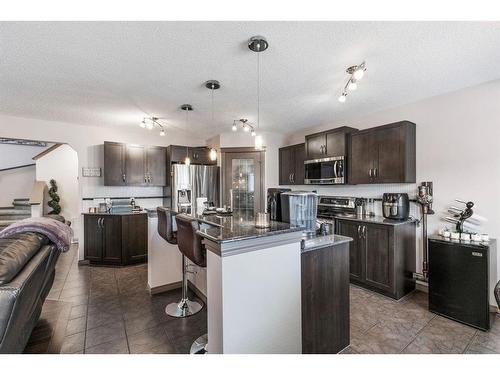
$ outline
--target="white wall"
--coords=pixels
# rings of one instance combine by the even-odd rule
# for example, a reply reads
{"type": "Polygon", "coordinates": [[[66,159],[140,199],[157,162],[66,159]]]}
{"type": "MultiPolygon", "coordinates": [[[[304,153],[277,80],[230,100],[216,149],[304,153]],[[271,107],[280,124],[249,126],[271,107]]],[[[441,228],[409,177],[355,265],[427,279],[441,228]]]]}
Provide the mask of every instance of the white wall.
{"type": "MultiPolygon", "coordinates": [[[[60,198],[61,215],[73,222],[77,221],[80,216],[78,169],[78,157],[76,151],[72,149],[70,145],[64,144],[44,155],[36,160],[36,179],[39,181],[45,181],[50,188],[49,180],[54,179],[58,188],[58,194],[60,198]]],[[[48,195],[45,199],[46,203],[51,199],[48,195]]],[[[51,211],[51,208],[47,207],[47,213],[51,211]]]]}
{"type": "MultiPolygon", "coordinates": [[[[166,137],[161,137],[155,132],[139,128],[96,126],[86,126],[74,124],[0,115],[0,137],[29,139],[68,144],[77,152],[79,168],[79,204],[81,212],[87,207],[80,198],[92,196],[106,196],[110,194],[127,197],[141,195],[146,196],[157,193],[161,194],[161,188],[104,187],[102,177],[81,177],[82,167],[103,167],[102,146],[104,141],[111,141],[149,145],[167,146],[171,144],[178,144],[198,146],[205,144],[205,140],[199,138],[194,134],[177,130],[167,129],[166,137]]],[[[84,257],[82,244],[83,236],[81,232],[82,226],[80,222],[74,222],[75,235],[80,239],[80,258],[84,257]]],[[[153,206],[161,204],[161,200],[154,202],[153,206]]],[[[142,204],[149,200],[144,200],[137,203],[142,204]]]]}
{"type": "MultiPolygon", "coordinates": [[[[342,123],[334,122],[289,135],[287,139],[287,145],[305,141],[303,135],[344,125],[362,129],[407,119],[417,124],[416,154],[417,184],[366,185],[339,187],[318,187],[319,194],[360,196],[365,197],[380,197],[383,192],[408,192],[411,196],[415,196],[418,183],[422,181],[434,181],[434,208],[437,214],[429,217],[429,234],[435,233],[437,229],[446,224],[440,220],[449,205],[457,198],[475,201],[475,213],[490,219],[481,229],[495,238],[500,238],[500,201],[498,197],[500,190],[500,80],[430,98],[410,104],[382,111],[366,116],[355,117],[342,123]]],[[[421,259],[420,254],[417,261],[420,267],[421,259]]],[[[498,264],[500,276],[500,258],[498,264]]],[[[352,100],[357,100],[353,95],[352,100]]]]}
{"type": "Polygon", "coordinates": [[[48,144],[44,147],[36,146],[19,145],[9,144],[0,144],[0,169],[8,168],[22,165],[33,164],[34,162],[32,158],[42,152],[53,144],[48,144]]]}
{"type": "Polygon", "coordinates": [[[11,207],[13,199],[18,198],[30,198],[31,192],[35,178],[35,166],[30,166],[28,167],[11,170],[3,171],[0,172],[0,207],[11,207]]]}

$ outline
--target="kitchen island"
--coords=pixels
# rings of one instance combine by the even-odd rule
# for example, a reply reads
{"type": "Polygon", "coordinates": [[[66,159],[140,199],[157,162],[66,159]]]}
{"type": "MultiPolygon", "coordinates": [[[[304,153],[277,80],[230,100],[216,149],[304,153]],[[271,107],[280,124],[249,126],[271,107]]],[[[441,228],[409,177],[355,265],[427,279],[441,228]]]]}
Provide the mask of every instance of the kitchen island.
{"type": "Polygon", "coordinates": [[[253,214],[236,213],[232,216],[223,217],[218,215],[198,217],[202,225],[197,234],[203,237],[207,250],[208,353],[302,353],[301,320],[301,249],[302,229],[286,223],[271,222],[271,227],[264,229],[256,228],[253,221],[253,214]]]}

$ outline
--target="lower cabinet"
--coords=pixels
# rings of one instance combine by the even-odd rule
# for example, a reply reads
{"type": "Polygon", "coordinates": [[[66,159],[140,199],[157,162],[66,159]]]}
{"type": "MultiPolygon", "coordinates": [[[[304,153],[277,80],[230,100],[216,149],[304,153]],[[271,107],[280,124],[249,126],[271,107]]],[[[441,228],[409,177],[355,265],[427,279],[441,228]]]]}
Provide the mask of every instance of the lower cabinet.
{"type": "Polygon", "coordinates": [[[89,261],[91,264],[114,265],[125,265],[144,262],[147,262],[147,214],[105,214],[101,215],[97,214],[84,214],[84,259],[89,261]]]}
{"type": "Polygon", "coordinates": [[[350,281],[354,283],[396,299],[399,299],[416,288],[413,278],[413,272],[415,272],[416,256],[416,245],[415,240],[416,230],[414,222],[407,222],[396,225],[377,224],[358,221],[353,221],[338,219],[336,233],[353,238],[353,242],[350,243],[349,256],[350,281]]]}
{"type": "Polygon", "coordinates": [[[336,353],[348,346],[350,342],[349,285],[349,243],[343,243],[337,245],[324,247],[320,249],[308,251],[301,254],[301,288],[302,310],[302,352],[310,354],[331,354],[336,353]]]}

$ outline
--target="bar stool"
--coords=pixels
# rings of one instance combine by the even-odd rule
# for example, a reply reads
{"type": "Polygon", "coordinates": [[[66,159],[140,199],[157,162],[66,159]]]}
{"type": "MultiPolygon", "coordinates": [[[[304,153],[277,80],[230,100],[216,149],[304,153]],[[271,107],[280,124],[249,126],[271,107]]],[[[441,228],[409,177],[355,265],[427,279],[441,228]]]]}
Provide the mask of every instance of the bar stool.
{"type": "MultiPolygon", "coordinates": [[[[180,302],[167,305],[165,310],[167,315],[175,317],[185,317],[193,315],[200,311],[203,306],[201,303],[189,300],[187,296],[188,288],[187,280],[188,266],[186,258],[195,264],[201,267],[206,267],[206,252],[205,248],[196,232],[199,228],[199,222],[190,216],[182,214],[176,214],[175,219],[177,227],[177,244],[182,254],[182,297],[180,302]]],[[[170,210],[170,220],[173,226],[173,214],[170,210]]],[[[166,216],[168,221],[169,215],[166,216]]]]}

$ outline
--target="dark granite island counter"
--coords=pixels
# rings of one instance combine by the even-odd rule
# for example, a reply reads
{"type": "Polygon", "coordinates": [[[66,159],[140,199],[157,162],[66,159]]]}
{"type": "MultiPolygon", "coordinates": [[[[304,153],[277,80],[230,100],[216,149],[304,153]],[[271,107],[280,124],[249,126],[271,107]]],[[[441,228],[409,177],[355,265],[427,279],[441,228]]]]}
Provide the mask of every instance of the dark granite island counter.
{"type": "Polygon", "coordinates": [[[208,353],[237,353],[241,354],[266,353],[294,353],[298,354],[302,352],[301,322],[301,246],[302,230],[286,223],[272,222],[270,228],[260,229],[255,227],[253,214],[236,213],[232,216],[224,216],[214,215],[197,217],[202,225],[197,234],[203,237],[207,252],[208,353]]]}

